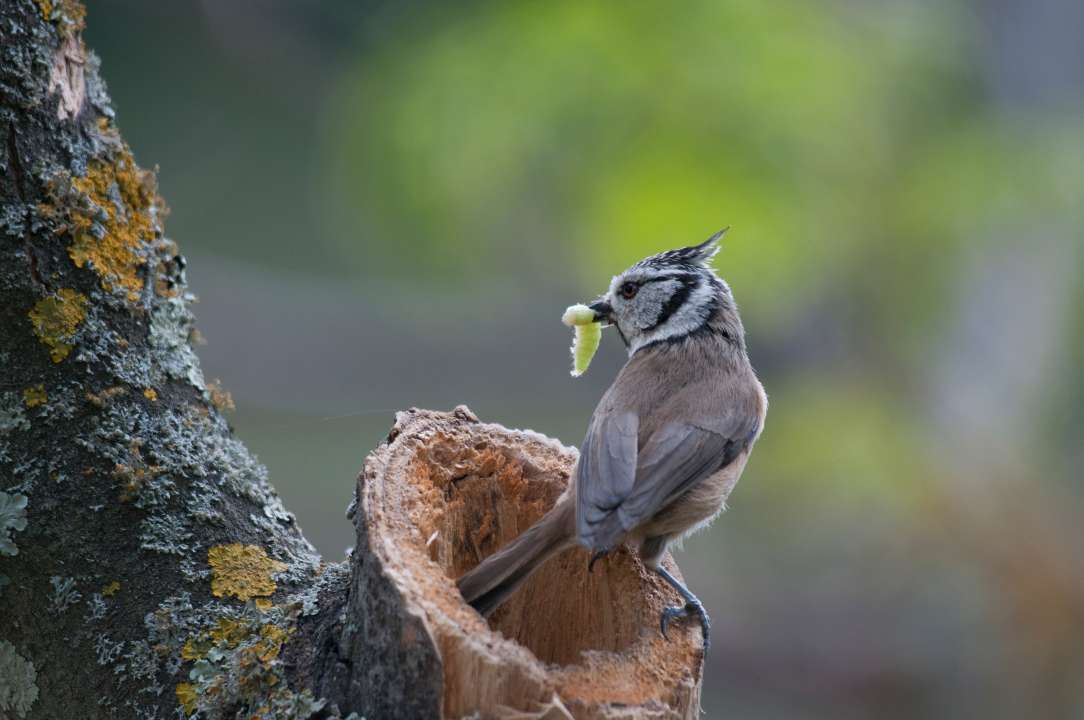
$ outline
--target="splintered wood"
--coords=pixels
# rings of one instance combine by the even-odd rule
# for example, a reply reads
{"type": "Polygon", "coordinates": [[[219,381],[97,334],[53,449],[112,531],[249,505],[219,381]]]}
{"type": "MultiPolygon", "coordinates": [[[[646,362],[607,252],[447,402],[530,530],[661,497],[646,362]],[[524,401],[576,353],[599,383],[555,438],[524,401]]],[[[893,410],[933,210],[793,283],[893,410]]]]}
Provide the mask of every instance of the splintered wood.
{"type": "MultiPolygon", "coordinates": [[[[674,625],[667,640],[660,635],[658,624],[661,610],[679,598],[624,548],[596,564],[593,574],[587,572],[588,554],[578,547],[549,560],[488,622],[463,601],[454,580],[528,528],[549,509],[565,489],[577,452],[539,434],[482,423],[462,405],[450,414],[416,410],[398,413],[389,440],[371,454],[359,483],[359,505],[355,519],[361,540],[358,551],[374,559],[399,598],[397,603],[386,603],[390,626],[423,627],[425,633],[405,632],[394,652],[403,653],[415,642],[423,653],[437,649],[443,677],[432,677],[443,718],[529,719],[695,718],[698,714],[703,651],[698,624],[674,625]]],[[[677,573],[670,557],[664,563],[677,573]]]]}

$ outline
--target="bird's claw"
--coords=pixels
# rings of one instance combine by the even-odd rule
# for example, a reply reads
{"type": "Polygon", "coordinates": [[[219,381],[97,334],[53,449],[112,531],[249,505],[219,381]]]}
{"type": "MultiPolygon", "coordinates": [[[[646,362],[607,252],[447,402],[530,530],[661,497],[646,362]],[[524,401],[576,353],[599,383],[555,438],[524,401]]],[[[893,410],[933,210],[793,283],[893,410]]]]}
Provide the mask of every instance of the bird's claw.
{"type": "Polygon", "coordinates": [[[710,648],[710,620],[702,604],[698,602],[688,602],[682,607],[667,607],[662,612],[660,620],[660,629],[663,636],[669,640],[667,632],[671,622],[676,619],[695,615],[700,621],[705,652],[710,648]]]}
{"type": "Polygon", "coordinates": [[[609,552],[609,550],[602,550],[594,552],[589,562],[588,569],[589,573],[593,573],[593,568],[596,562],[606,556],[609,552]]]}

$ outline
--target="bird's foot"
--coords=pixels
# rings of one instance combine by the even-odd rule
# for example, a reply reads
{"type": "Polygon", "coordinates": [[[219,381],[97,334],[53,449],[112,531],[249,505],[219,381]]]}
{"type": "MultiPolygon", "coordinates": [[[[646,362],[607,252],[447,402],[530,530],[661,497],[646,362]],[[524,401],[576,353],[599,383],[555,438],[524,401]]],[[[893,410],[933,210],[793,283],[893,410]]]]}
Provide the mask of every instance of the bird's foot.
{"type": "Polygon", "coordinates": [[[700,600],[662,566],[658,565],[654,569],[659,575],[685,599],[686,603],[683,607],[669,607],[663,610],[660,623],[662,633],[665,638],[669,624],[675,619],[695,615],[700,621],[702,631],[705,654],[710,646],[710,620],[700,600]]]}
{"type": "Polygon", "coordinates": [[[588,569],[589,573],[593,573],[593,568],[596,562],[601,559],[605,557],[610,551],[608,549],[604,550],[597,551],[593,553],[589,562],[588,569]]]}
{"type": "Polygon", "coordinates": [[[668,639],[667,631],[671,622],[676,619],[695,616],[700,620],[705,654],[710,646],[710,619],[701,602],[695,599],[687,602],[684,606],[670,607],[665,608],[661,614],[660,627],[662,635],[668,639]]]}

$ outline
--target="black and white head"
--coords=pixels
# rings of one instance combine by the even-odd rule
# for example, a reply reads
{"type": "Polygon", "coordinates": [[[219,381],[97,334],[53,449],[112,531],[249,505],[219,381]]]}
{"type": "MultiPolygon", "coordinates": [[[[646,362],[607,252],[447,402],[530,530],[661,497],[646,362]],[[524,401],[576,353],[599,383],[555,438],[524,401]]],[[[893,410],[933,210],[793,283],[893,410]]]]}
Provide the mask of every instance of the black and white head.
{"type": "Polygon", "coordinates": [[[646,346],[664,342],[674,343],[693,335],[714,332],[740,342],[741,328],[730,289],[708,264],[719,249],[719,242],[725,233],[725,228],[698,245],[664,252],[644,259],[613,278],[608,291],[590,306],[604,322],[612,323],[617,329],[631,354],[646,346]]]}

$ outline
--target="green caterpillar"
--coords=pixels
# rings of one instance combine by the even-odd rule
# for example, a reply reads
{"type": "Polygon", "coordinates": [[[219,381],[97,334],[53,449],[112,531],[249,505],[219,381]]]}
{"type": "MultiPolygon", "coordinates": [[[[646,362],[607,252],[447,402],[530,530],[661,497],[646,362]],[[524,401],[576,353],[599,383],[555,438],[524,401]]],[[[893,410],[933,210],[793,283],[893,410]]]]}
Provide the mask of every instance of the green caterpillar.
{"type": "Polygon", "coordinates": [[[601,323],[595,320],[596,313],[585,305],[577,304],[568,307],[562,317],[562,322],[566,325],[575,328],[574,342],[571,348],[573,363],[571,373],[572,377],[578,377],[586,371],[600,344],[602,329],[601,323]]]}

